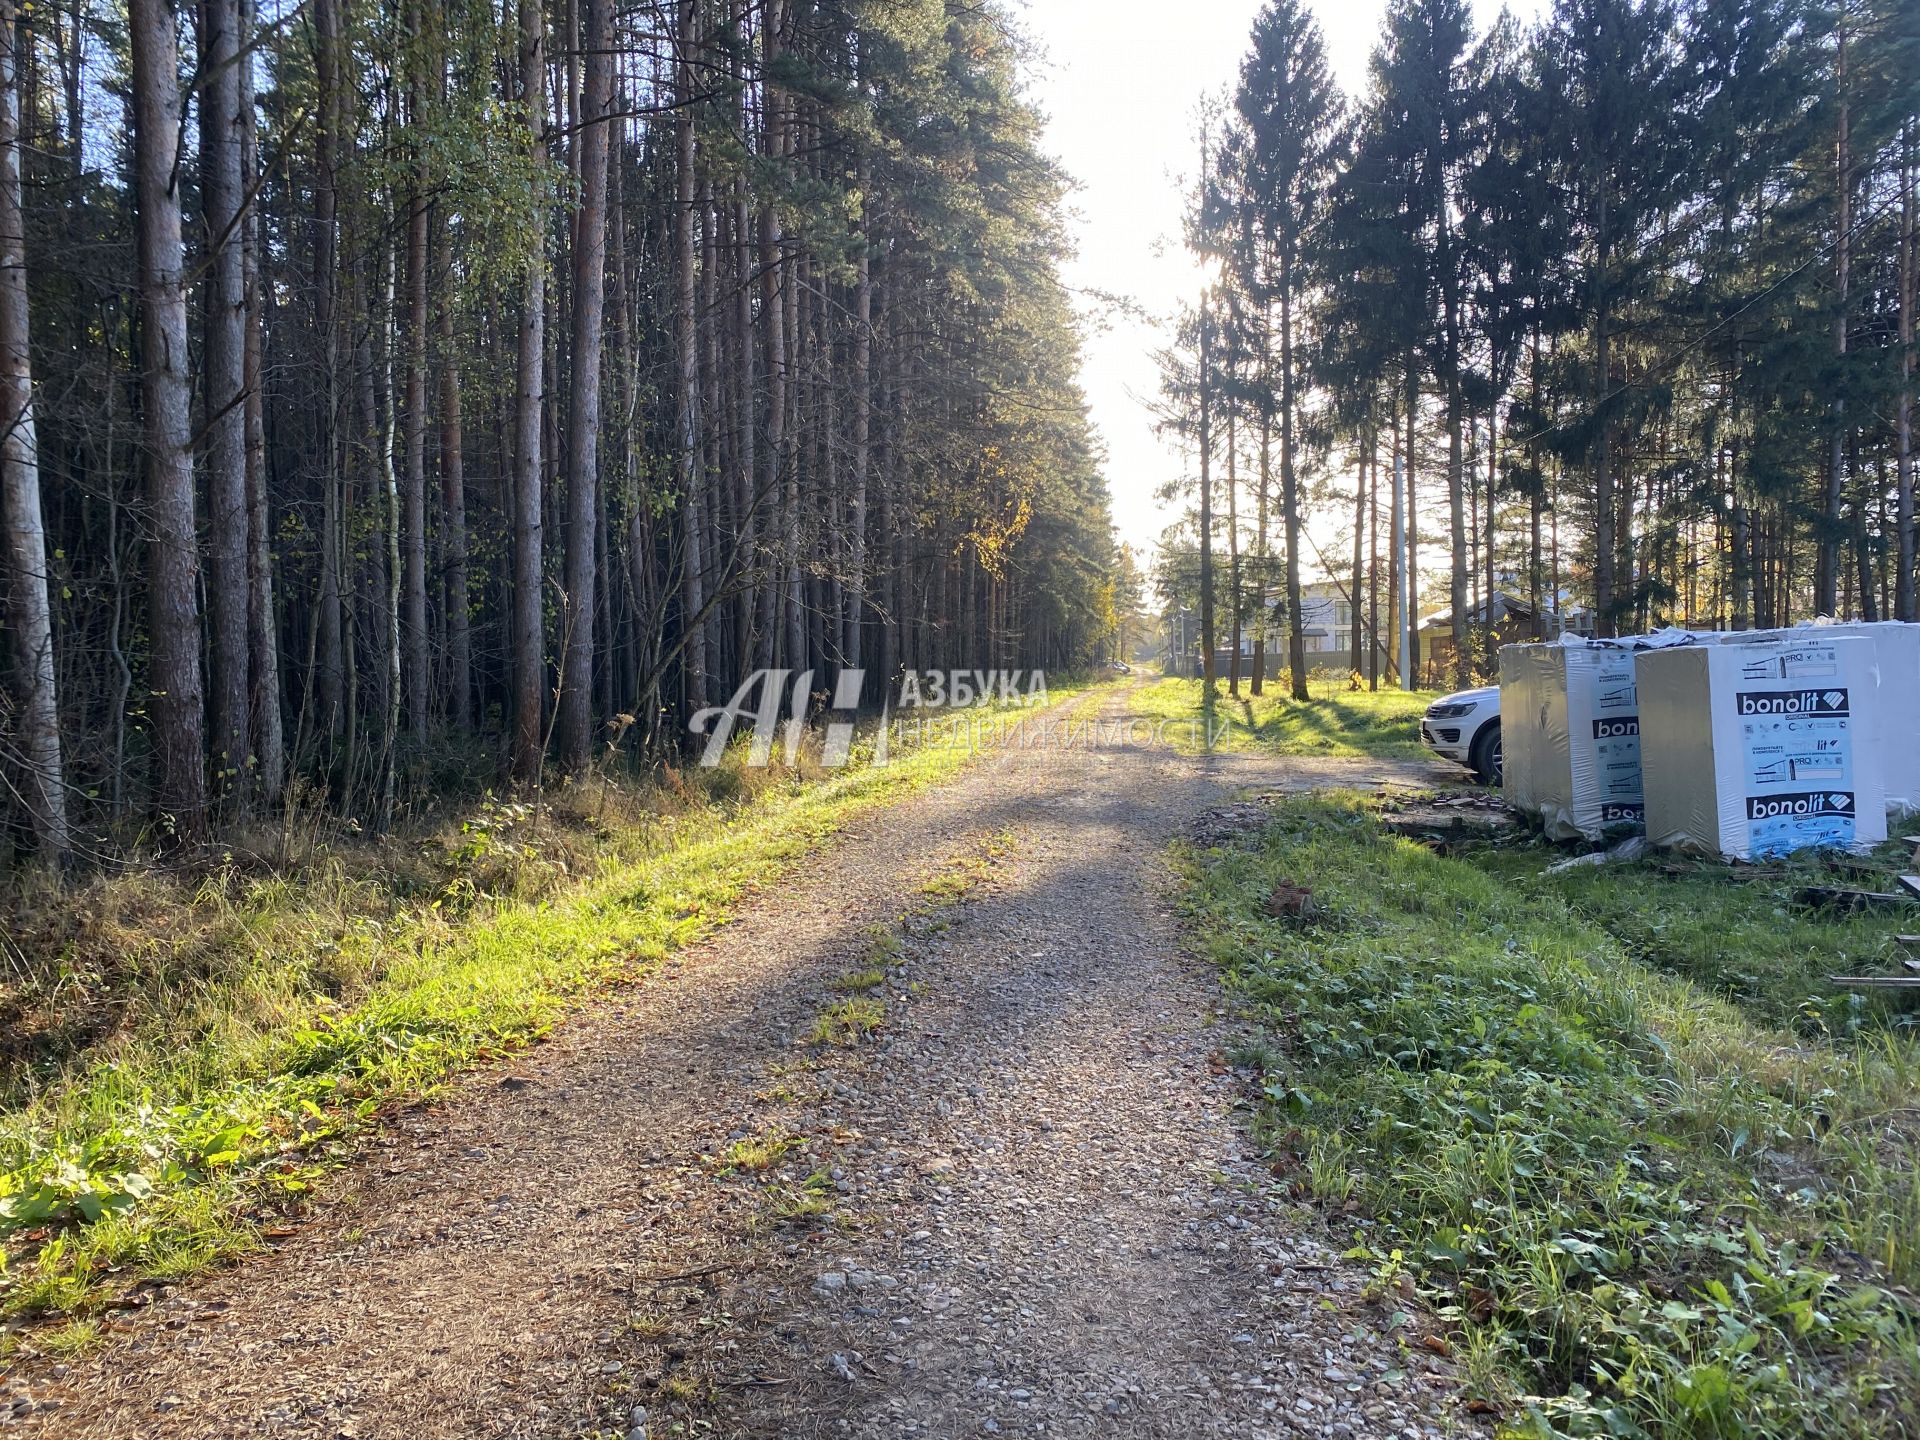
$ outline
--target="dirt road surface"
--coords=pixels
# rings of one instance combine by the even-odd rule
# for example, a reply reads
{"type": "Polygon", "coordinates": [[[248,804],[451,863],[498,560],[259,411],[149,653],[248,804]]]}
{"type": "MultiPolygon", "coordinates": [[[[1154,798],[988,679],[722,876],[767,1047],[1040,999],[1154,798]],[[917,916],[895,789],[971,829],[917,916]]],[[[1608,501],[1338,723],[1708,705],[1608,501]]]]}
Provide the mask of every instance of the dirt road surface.
{"type": "Polygon", "coordinates": [[[82,1437],[528,1437],[1433,1436],[1472,1432],[1444,1363],[1418,1344],[1419,1320],[1378,1294],[1253,1158],[1218,985],[1182,948],[1171,911],[1167,842],[1245,787],[1375,786],[1452,778],[1418,763],[1185,756],[1126,726],[1126,688],[1051,714],[938,790],[865,816],[716,935],[643,985],[590,1008],[509,1070],[475,1075],[441,1104],[409,1114],[337,1184],[315,1220],[272,1252],[172,1293],[58,1372],[42,1363],[0,1395],[0,1431],[82,1437]],[[857,1045],[807,1043],[845,975],[878,964],[885,1023],[857,1045]]]}

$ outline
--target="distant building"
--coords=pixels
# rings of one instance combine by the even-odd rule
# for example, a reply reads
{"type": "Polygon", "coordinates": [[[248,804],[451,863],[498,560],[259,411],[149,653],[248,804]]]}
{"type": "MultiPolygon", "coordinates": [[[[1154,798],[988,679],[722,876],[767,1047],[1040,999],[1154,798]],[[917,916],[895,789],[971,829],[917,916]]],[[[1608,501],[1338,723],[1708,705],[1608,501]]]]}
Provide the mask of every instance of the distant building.
{"type": "MultiPolygon", "coordinates": [[[[1568,607],[1564,613],[1543,606],[1536,626],[1534,607],[1524,598],[1497,589],[1491,596],[1473,605],[1466,614],[1469,643],[1477,652],[1470,657],[1470,667],[1476,674],[1484,670],[1484,648],[1487,629],[1492,626],[1495,645],[1560,638],[1563,633],[1592,636],[1593,614],[1583,607],[1568,607]]],[[[1421,624],[1421,680],[1426,687],[1451,685],[1455,658],[1451,609],[1429,615],[1421,624]]]]}

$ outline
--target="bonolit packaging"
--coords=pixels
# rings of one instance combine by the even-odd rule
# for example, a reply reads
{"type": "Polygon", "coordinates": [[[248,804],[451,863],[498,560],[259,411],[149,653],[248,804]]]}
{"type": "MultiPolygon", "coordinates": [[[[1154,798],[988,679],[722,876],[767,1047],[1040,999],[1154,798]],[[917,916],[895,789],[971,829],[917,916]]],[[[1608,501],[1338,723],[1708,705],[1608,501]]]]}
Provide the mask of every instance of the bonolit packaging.
{"type": "MultiPolygon", "coordinates": [[[[1880,761],[1887,808],[1896,815],[1920,813],[1920,743],[1915,743],[1915,717],[1920,715],[1920,624],[1897,622],[1840,622],[1822,619],[1785,630],[1757,632],[1759,637],[1792,643],[1811,638],[1857,637],[1873,641],[1879,695],[1877,732],[1861,738],[1876,749],[1880,761]]],[[[1722,643],[1752,643],[1757,634],[1750,632],[1721,636],[1722,643]]]]}
{"type": "Polygon", "coordinates": [[[1696,848],[1746,860],[1811,847],[1847,847],[1877,843],[1887,836],[1880,737],[1884,734],[1874,642],[1810,628],[1751,641],[1696,645],[1640,653],[1635,657],[1647,836],[1655,844],[1696,848]]]}
{"type": "Polygon", "coordinates": [[[1597,838],[1610,831],[1639,831],[1644,815],[1634,652],[1627,644],[1567,639],[1560,642],[1506,645],[1499,651],[1504,798],[1513,806],[1538,818],[1546,834],[1553,839],[1597,838]]]}

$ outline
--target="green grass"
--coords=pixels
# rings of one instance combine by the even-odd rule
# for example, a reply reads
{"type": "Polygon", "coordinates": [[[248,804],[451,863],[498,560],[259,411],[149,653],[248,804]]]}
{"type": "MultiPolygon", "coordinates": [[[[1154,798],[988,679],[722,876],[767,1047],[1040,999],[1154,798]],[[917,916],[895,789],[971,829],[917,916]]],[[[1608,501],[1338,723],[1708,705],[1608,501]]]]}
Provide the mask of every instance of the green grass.
{"type": "Polygon", "coordinates": [[[800,1137],[780,1131],[773,1131],[761,1135],[744,1138],[733,1142],[719,1158],[723,1171],[757,1173],[769,1170],[803,1143],[800,1137]]]}
{"type": "Polygon", "coordinates": [[[817,1016],[807,1041],[813,1045],[853,1046],[874,1034],[885,1021],[886,1011],[884,1001],[870,995],[854,995],[832,1003],[817,1016]]]}
{"type": "Polygon", "coordinates": [[[1162,732],[1176,747],[1190,754],[1207,748],[1210,734],[1214,750],[1255,751],[1296,756],[1420,758],[1429,754],[1419,742],[1419,719],[1435,694],[1384,688],[1377,692],[1350,690],[1342,681],[1313,681],[1309,702],[1293,701],[1283,681],[1267,682],[1263,696],[1253,697],[1244,679],[1240,699],[1229,697],[1222,681],[1209,725],[1202,704],[1201,681],[1168,677],[1144,688],[1130,702],[1131,713],[1166,722],[1162,732]]]}
{"type": "Polygon", "coordinates": [[[1802,886],[1831,885],[1893,892],[1909,848],[1895,842],[1882,853],[1880,875],[1836,876],[1818,854],[1784,857],[1754,867],[1662,856],[1646,863],[1582,866],[1551,875],[1544,871],[1548,853],[1537,846],[1481,852],[1474,862],[1488,872],[1517,883],[1547,886],[1586,921],[1605,930],[1641,962],[1731,998],[1763,1022],[1796,1028],[1811,1036],[1873,1030],[1907,1015],[1920,1020],[1920,1010],[1893,992],[1839,991],[1827,983],[1827,975],[1892,974],[1906,952],[1893,941],[1896,931],[1920,928],[1911,912],[1904,921],[1897,909],[1851,915],[1796,906],[1793,893],[1802,886]]]}
{"type": "Polygon", "coordinates": [[[828,1171],[815,1169],[797,1185],[774,1184],[768,1187],[764,1194],[764,1200],[773,1218],[779,1222],[797,1224],[827,1215],[831,1210],[835,1187],[828,1171]]]}
{"type": "MultiPolygon", "coordinates": [[[[1704,1437],[1911,1435],[1920,1423],[1920,1363],[1911,1295],[1920,1219],[1914,1164],[1920,1107],[1920,1050],[1891,1027],[1809,1035],[1692,980],[1675,949],[1657,970],[1575,903],[1583,882],[1541,877],[1550,849],[1453,859],[1384,835],[1357,796],[1286,800],[1255,848],[1188,855],[1195,943],[1217,963],[1264,1036],[1249,1055],[1265,1072],[1257,1128],[1279,1171],[1344,1217],[1353,1203],[1356,1247],[1386,1279],[1406,1271],[1449,1330],[1465,1376],[1517,1435],[1704,1437]],[[1312,924],[1268,915],[1266,899],[1280,881],[1312,887],[1320,915],[1312,924]]],[[[1720,949],[1765,948],[1775,916],[1718,908],[1720,949]]]]}
{"type": "Polygon", "coordinates": [[[318,863],[311,874],[227,872],[183,888],[151,874],[115,878],[66,898],[63,939],[39,963],[48,979],[32,1002],[51,1015],[38,1046],[0,1075],[0,1315],[81,1313],[142,1278],[179,1278],[257,1246],[261,1222],[298,1208],[320,1174],[350,1158],[357,1136],[397,1104],[435,1092],[457,1073],[535,1042],[588,993],[635,980],[725,920],[751,890],[775,880],[850,819],[952,776],[971,759],[966,746],[895,746],[890,765],[823,772],[723,771],[679,778],[641,796],[596,781],[557,796],[550,809],[495,804],[420,845],[433,853],[383,852],[381,872],[318,863]],[[50,1006],[80,987],[82,1019],[104,1009],[119,1020],[100,1035],[50,1006]],[[131,955],[118,969],[89,955],[131,955]]]}

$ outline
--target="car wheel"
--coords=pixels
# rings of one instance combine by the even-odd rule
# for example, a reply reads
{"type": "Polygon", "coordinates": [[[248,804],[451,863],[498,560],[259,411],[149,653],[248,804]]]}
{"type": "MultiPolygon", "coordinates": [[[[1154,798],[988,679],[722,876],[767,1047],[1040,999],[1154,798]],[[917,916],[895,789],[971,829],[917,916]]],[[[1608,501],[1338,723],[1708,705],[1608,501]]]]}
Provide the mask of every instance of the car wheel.
{"type": "Polygon", "coordinates": [[[1500,721],[1496,719],[1486,724],[1476,738],[1472,748],[1470,765],[1480,782],[1490,787],[1500,787],[1503,781],[1503,752],[1500,721]]]}

